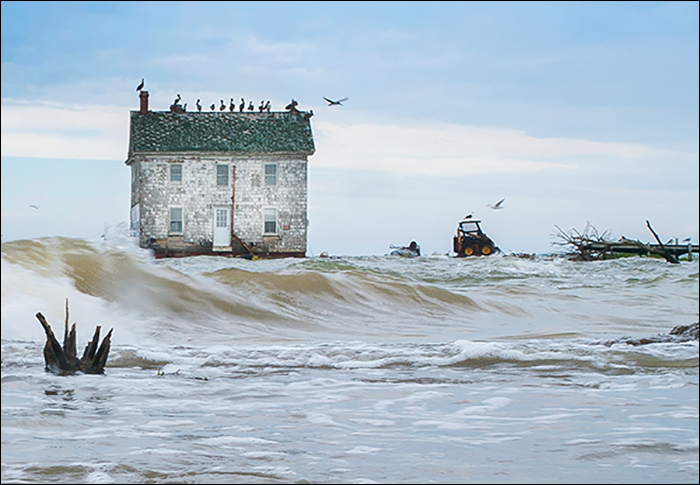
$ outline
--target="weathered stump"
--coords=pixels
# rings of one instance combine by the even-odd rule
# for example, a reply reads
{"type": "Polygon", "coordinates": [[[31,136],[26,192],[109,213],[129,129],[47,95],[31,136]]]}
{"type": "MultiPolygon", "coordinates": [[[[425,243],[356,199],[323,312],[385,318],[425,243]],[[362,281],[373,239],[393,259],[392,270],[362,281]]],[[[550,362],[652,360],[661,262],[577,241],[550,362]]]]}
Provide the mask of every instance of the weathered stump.
{"type": "Polygon", "coordinates": [[[53,332],[51,326],[40,312],[35,315],[44,329],[47,339],[44,349],[45,370],[58,375],[69,375],[79,371],[89,374],[103,374],[111,343],[112,328],[104,338],[98,349],[97,345],[100,335],[101,326],[97,326],[93,338],[87,345],[82,357],[78,360],[76,350],[76,326],[74,322],[69,331],[68,299],[66,302],[66,315],[63,347],[60,345],[53,332]]]}

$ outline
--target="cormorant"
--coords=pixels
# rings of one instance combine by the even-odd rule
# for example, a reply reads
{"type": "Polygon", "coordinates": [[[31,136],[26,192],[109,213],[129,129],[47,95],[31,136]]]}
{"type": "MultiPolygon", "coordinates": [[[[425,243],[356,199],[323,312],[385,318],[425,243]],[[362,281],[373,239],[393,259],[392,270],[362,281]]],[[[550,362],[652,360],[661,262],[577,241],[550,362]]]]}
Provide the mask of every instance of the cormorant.
{"type": "Polygon", "coordinates": [[[231,98],[230,100],[230,104],[229,108],[230,112],[234,112],[236,107],[234,102],[234,98],[231,98]]]}
{"type": "Polygon", "coordinates": [[[239,106],[239,112],[243,112],[245,108],[245,103],[244,98],[241,98],[241,102],[239,106]]]}
{"type": "Polygon", "coordinates": [[[198,112],[201,112],[202,108],[201,104],[200,103],[200,99],[197,99],[196,105],[198,112]]]}
{"type": "Polygon", "coordinates": [[[136,91],[141,91],[143,89],[144,85],[144,79],[143,77],[141,83],[137,86],[136,91]]]}
{"type": "Polygon", "coordinates": [[[252,102],[252,99],[249,104],[248,109],[250,111],[254,111],[254,106],[252,102]]]}
{"type": "Polygon", "coordinates": [[[216,107],[214,102],[210,107],[211,110],[214,111],[216,107]]]}

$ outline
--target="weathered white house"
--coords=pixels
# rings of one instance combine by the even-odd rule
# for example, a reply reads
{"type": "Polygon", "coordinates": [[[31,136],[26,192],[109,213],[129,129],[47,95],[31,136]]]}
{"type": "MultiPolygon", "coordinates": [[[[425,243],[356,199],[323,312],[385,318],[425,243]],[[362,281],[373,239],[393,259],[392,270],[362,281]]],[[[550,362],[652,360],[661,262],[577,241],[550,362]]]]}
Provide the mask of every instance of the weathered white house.
{"type": "Polygon", "coordinates": [[[309,114],[302,112],[181,112],[148,111],[148,93],[142,90],[140,111],[131,111],[129,149],[126,163],[131,169],[131,228],[133,234],[138,235],[141,247],[151,248],[157,257],[209,254],[252,255],[263,257],[305,257],[307,241],[307,158],[315,152],[309,114]]]}

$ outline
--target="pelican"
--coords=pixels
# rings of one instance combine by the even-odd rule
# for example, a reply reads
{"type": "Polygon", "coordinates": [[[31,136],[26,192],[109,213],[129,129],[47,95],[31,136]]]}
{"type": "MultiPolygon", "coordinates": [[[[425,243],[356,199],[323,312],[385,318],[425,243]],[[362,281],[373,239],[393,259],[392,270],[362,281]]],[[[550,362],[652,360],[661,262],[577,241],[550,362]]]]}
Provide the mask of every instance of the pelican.
{"type": "Polygon", "coordinates": [[[488,204],[487,206],[495,210],[503,209],[504,208],[501,204],[504,202],[505,198],[501,199],[501,200],[494,204],[488,204]]]}
{"type": "Polygon", "coordinates": [[[332,106],[337,105],[342,106],[342,102],[346,101],[350,98],[346,97],[344,98],[336,101],[323,97],[323,99],[329,103],[328,106],[332,106]]]}
{"type": "Polygon", "coordinates": [[[143,77],[141,83],[137,86],[136,91],[141,91],[143,89],[144,85],[144,79],[143,77]]]}

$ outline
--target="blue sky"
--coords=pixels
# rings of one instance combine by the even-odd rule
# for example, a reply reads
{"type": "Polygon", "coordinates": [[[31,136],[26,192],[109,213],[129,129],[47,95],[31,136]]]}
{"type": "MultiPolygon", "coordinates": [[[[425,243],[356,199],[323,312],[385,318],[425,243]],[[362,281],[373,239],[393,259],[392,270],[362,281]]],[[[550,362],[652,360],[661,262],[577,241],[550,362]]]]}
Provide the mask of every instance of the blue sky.
{"type": "Polygon", "coordinates": [[[316,151],[309,163],[309,254],[366,255],[387,253],[390,245],[418,241],[425,254],[448,252],[458,219],[470,212],[483,219],[486,231],[505,252],[550,252],[555,227],[582,230],[588,222],[613,235],[651,241],[647,218],[660,236],[698,239],[699,145],[698,2],[444,2],[2,2],[2,241],[47,236],[95,238],[107,228],[129,220],[129,170],[124,164],[128,143],[128,112],[139,108],[135,87],[144,77],[154,110],[166,110],[178,92],[191,107],[199,97],[205,106],[223,99],[271,100],[273,110],[281,110],[294,97],[304,110],[312,109],[316,151]],[[322,97],[350,99],[341,107],[327,107],[322,97]],[[486,206],[506,197],[504,210],[494,211],[486,206]]]}

